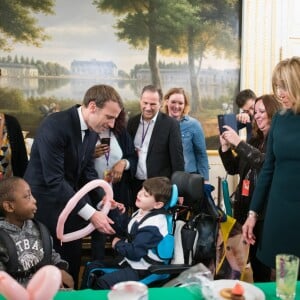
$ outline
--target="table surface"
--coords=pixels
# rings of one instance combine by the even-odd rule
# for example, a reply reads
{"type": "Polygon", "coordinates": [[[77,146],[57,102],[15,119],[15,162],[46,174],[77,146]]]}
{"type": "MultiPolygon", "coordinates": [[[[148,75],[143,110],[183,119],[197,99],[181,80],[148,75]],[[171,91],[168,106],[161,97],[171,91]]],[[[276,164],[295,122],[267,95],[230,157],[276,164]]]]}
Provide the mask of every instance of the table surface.
{"type": "MultiPolygon", "coordinates": [[[[167,300],[171,299],[174,300],[178,299],[191,300],[199,300],[199,294],[193,294],[190,290],[186,288],[181,288],[170,287],[166,288],[149,288],[149,300],[159,300],[163,299],[167,300]]],[[[82,300],[86,299],[91,300],[96,300],[107,299],[107,295],[108,291],[101,291],[81,290],[83,291],[69,292],[60,292],[55,296],[54,300],[82,300]]],[[[254,285],[263,290],[267,300],[273,300],[277,299],[275,289],[276,285],[274,281],[269,283],[257,283],[254,285]]],[[[297,284],[296,296],[295,300],[300,300],[300,280],[297,284]]]]}
{"type": "MultiPolygon", "coordinates": [[[[174,300],[178,299],[191,300],[200,300],[199,295],[193,293],[187,288],[171,287],[166,288],[149,288],[149,300],[159,300],[163,299],[167,300],[171,299],[174,300]]],[[[62,291],[58,292],[54,298],[54,300],[103,300],[107,299],[108,290],[97,291],[87,290],[82,290],[78,291],[62,291]]],[[[268,283],[256,283],[255,286],[259,287],[265,294],[267,300],[273,300],[277,299],[275,293],[275,282],[268,283]]],[[[296,296],[295,300],[300,300],[300,280],[297,284],[296,296]]],[[[0,299],[4,299],[1,295],[0,299]]]]}

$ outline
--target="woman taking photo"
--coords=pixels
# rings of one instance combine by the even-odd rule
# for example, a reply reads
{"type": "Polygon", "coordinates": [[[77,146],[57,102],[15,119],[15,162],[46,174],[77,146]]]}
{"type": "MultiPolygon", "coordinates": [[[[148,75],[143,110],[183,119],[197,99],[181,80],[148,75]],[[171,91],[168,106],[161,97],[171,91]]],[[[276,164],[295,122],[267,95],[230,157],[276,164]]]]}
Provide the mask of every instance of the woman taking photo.
{"type": "MultiPolygon", "coordinates": [[[[220,135],[220,141],[221,145],[219,153],[224,166],[228,174],[233,175],[238,174],[240,179],[238,186],[235,192],[235,198],[233,204],[233,216],[241,225],[245,222],[256,183],[258,174],[264,161],[269,130],[271,125],[271,121],[274,114],[281,109],[281,103],[272,95],[263,95],[255,100],[254,109],[254,119],[252,136],[248,143],[242,140],[236,132],[230,126],[223,126],[227,129],[220,135]]],[[[249,256],[253,273],[253,279],[257,282],[270,281],[270,270],[256,259],[256,246],[251,246],[249,256]]],[[[256,229],[256,234],[258,240],[260,236],[261,227],[263,223],[263,216],[261,216],[256,229]]]]}

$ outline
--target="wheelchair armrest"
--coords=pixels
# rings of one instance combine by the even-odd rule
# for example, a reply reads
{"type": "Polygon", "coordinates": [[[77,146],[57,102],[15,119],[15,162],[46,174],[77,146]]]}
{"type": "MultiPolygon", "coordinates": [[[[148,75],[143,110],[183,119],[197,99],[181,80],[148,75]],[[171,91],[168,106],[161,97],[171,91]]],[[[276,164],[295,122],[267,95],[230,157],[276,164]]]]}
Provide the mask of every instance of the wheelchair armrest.
{"type": "Polygon", "coordinates": [[[190,265],[184,264],[172,264],[168,265],[154,265],[150,266],[148,270],[152,273],[159,274],[178,274],[191,267],[190,265]]]}

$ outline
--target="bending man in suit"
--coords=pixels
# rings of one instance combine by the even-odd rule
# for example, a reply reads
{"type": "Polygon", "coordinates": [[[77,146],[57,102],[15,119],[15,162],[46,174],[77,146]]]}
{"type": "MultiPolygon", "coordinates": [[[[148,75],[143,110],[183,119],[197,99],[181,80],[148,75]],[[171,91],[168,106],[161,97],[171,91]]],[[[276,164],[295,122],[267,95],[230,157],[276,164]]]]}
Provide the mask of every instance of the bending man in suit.
{"type": "MultiPolygon", "coordinates": [[[[81,251],[81,239],[63,244],[56,238],[56,228],[58,217],[70,198],[84,185],[91,180],[99,178],[94,168],[94,160],[93,156],[98,133],[113,127],[116,119],[123,108],[123,104],[119,95],[112,87],[105,85],[96,85],[87,90],[82,105],[77,105],[66,110],[52,114],[45,118],[39,128],[32,147],[30,159],[24,178],[30,184],[32,192],[37,201],[37,211],[36,218],[47,225],[52,235],[55,249],[70,265],[70,272],[74,279],[76,287],[80,267],[81,251]]],[[[114,233],[111,219],[100,211],[95,210],[96,204],[104,197],[104,190],[99,187],[83,197],[70,215],[65,225],[65,232],[72,232],[86,225],[86,221],[90,221],[99,231],[110,234],[114,233]]]]}
{"type": "Polygon", "coordinates": [[[129,133],[132,137],[138,156],[138,164],[133,186],[134,192],[134,197],[136,197],[137,193],[142,187],[143,181],[149,178],[159,176],[164,176],[171,178],[172,173],[176,171],[184,171],[184,165],[183,151],[179,124],[176,120],[161,112],[160,111],[163,96],[161,90],[152,85],[144,86],[141,94],[140,103],[141,114],[136,115],[129,119],[127,127],[129,133]]]}

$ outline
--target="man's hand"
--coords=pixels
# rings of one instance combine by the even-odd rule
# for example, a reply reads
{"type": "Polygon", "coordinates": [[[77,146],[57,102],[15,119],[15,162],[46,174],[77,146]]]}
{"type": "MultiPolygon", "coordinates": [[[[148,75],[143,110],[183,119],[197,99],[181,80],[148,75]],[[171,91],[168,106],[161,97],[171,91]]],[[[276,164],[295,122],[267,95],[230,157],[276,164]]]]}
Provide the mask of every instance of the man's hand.
{"type": "Polygon", "coordinates": [[[237,113],[236,119],[237,117],[237,121],[243,124],[250,123],[251,121],[250,117],[248,113],[243,112],[238,114],[237,113]]]}
{"type": "Polygon", "coordinates": [[[92,216],[90,219],[90,220],[97,230],[103,233],[110,234],[115,234],[115,232],[113,228],[112,228],[110,224],[114,224],[113,220],[110,219],[107,215],[100,211],[96,211],[92,216]]]}

